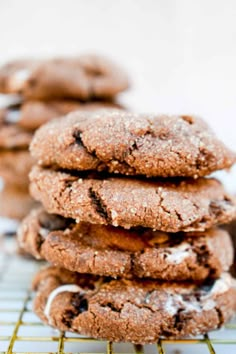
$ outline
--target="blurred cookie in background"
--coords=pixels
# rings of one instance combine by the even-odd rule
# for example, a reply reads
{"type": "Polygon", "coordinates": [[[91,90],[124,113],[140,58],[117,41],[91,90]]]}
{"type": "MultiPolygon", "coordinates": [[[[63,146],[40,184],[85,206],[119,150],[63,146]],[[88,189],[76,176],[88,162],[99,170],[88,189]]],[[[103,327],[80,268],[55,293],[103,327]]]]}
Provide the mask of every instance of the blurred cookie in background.
{"type": "Polygon", "coordinates": [[[12,189],[22,188],[25,194],[28,187],[28,175],[30,171],[34,161],[30,155],[28,150],[12,150],[0,150],[0,175],[4,180],[7,185],[11,185],[12,189]]]}
{"type": "Polygon", "coordinates": [[[83,55],[75,57],[60,58],[41,60],[36,59],[16,60],[8,63],[0,68],[0,93],[11,94],[11,93],[18,94],[27,99],[38,99],[43,100],[53,98],[72,98],[84,101],[106,98],[112,98],[129,87],[129,81],[125,72],[117,65],[112,61],[102,56],[94,55],[83,55]]]}
{"type": "Polygon", "coordinates": [[[71,58],[39,60],[15,60],[0,67],[0,92],[1,96],[0,109],[0,176],[7,186],[2,192],[1,198],[0,215],[20,219],[28,213],[32,200],[28,192],[28,175],[34,162],[28,150],[35,131],[46,122],[76,110],[96,110],[102,108],[112,108],[123,109],[116,101],[117,94],[128,88],[129,84],[126,73],[112,61],[103,57],[94,55],[85,55],[71,58]],[[21,203],[17,203],[17,198],[21,199],[21,203]]]}
{"type": "Polygon", "coordinates": [[[0,192],[0,214],[5,217],[17,220],[21,220],[25,215],[27,213],[38,204],[31,197],[28,193],[28,190],[23,188],[19,188],[13,185],[4,184],[2,189],[0,192]]]}

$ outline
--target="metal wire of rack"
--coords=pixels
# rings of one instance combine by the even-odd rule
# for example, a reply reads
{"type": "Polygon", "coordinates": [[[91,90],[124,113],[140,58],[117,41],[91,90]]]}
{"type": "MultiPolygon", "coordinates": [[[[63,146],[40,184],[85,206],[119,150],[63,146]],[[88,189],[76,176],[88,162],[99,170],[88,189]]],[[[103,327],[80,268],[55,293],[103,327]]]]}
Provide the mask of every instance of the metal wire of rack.
{"type": "Polygon", "coordinates": [[[0,255],[0,353],[16,354],[17,353],[52,353],[67,354],[71,353],[90,354],[104,353],[111,354],[119,354],[123,353],[128,354],[134,353],[139,354],[143,353],[150,354],[200,354],[215,354],[236,354],[236,320],[233,321],[226,325],[225,329],[215,331],[205,335],[190,339],[174,340],[159,340],[155,345],[137,346],[127,343],[116,343],[101,341],[71,333],[63,333],[44,325],[34,314],[32,310],[32,299],[34,295],[30,288],[31,279],[41,264],[31,260],[24,259],[16,255],[2,252],[0,255]]]}

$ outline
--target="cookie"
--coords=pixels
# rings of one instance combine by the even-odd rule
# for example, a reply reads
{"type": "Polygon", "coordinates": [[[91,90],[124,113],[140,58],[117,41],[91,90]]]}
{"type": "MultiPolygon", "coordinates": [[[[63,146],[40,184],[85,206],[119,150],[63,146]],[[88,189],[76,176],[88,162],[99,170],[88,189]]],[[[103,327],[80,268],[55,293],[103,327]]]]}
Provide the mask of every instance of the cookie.
{"type": "Polygon", "coordinates": [[[28,150],[0,150],[0,176],[4,179],[6,183],[26,188],[29,182],[28,175],[34,162],[34,161],[30,154],[28,150]]]}
{"type": "Polygon", "coordinates": [[[118,93],[128,88],[129,84],[128,79],[124,71],[111,61],[103,57],[94,55],[85,55],[77,57],[60,58],[45,60],[21,60],[13,61],[5,65],[0,68],[0,93],[18,93],[28,99],[71,98],[85,100],[97,98],[109,98],[113,97],[118,93]]]}
{"type": "Polygon", "coordinates": [[[34,311],[45,323],[64,331],[70,331],[89,336],[117,342],[131,342],[139,344],[154,343],[160,338],[180,338],[202,334],[220,327],[233,316],[236,305],[236,295],[235,282],[228,273],[223,273],[221,278],[212,282],[199,286],[187,283],[163,283],[152,280],[116,280],[109,278],[98,278],[82,274],[69,272],[61,268],[48,267],[37,274],[33,282],[33,288],[36,292],[36,297],[34,301],[34,311]]]}
{"type": "Polygon", "coordinates": [[[38,259],[44,259],[53,264],[72,271],[95,274],[105,276],[130,278],[134,276],[139,278],[150,277],[154,279],[175,280],[202,280],[208,278],[218,278],[223,271],[228,271],[233,261],[233,249],[230,237],[226,231],[219,229],[213,229],[204,233],[182,234],[171,234],[145,229],[135,229],[127,230],[110,226],[96,225],[88,223],[76,223],[70,219],[46,213],[42,208],[31,212],[23,221],[18,231],[18,242],[21,248],[38,259]]]}
{"type": "Polygon", "coordinates": [[[32,155],[44,166],[53,166],[66,169],[79,170],[105,170],[111,173],[167,177],[197,177],[207,175],[214,171],[230,167],[235,161],[235,154],[228,149],[223,143],[219,141],[207,125],[200,118],[187,116],[162,116],[142,115],[116,110],[102,110],[98,112],[73,112],[65,118],[52,121],[38,130],[31,145],[32,155]]]}
{"type": "MultiPolygon", "coordinates": [[[[20,137],[23,131],[26,135],[25,129],[28,133],[35,130],[43,124],[54,118],[59,117],[65,114],[75,110],[95,110],[101,108],[122,108],[121,106],[113,102],[103,101],[91,102],[85,103],[73,100],[56,100],[44,101],[30,100],[32,101],[27,101],[20,104],[14,104],[0,109],[0,125],[1,127],[0,134],[2,129],[6,129],[6,133],[2,135],[6,136],[7,140],[7,129],[14,130],[16,131],[15,135],[15,139],[20,137]]],[[[28,145],[31,139],[31,134],[30,136],[30,140],[26,140],[28,145]]],[[[1,145],[1,135],[0,136],[0,147],[1,145]]]]}
{"type": "Polygon", "coordinates": [[[32,196],[37,200],[41,202],[47,211],[80,221],[107,225],[120,226],[126,228],[142,226],[166,232],[191,231],[203,231],[217,224],[226,223],[236,216],[235,200],[228,195],[219,181],[213,179],[179,180],[175,182],[159,180],[143,180],[131,178],[125,178],[98,176],[87,176],[83,174],[75,174],[50,170],[35,166],[30,174],[31,183],[30,188],[32,196]]]}
{"type": "Polygon", "coordinates": [[[37,206],[37,202],[32,199],[29,194],[27,190],[11,185],[6,184],[0,192],[0,216],[14,219],[19,220],[23,219],[31,210],[37,206]]]}
{"type": "Polygon", "coordinates": [[[1,154],[1,150],[8,149],[28,149],[28,147],[32,139],[33,135],[33,133],[22,128],[16,125],[2,125],[4,126],[0,126],[0,152],[1,154]]]}

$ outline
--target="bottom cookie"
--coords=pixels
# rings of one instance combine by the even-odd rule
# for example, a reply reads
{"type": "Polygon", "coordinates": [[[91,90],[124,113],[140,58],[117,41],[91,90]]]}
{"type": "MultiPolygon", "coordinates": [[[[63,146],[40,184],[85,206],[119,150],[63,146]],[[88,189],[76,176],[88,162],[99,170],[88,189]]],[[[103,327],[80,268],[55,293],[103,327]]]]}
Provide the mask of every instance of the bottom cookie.
{"type": "Polygon", "coordinates": [[[198,335],[220,327],[233,316],[236,306],[236,295],[235,280],[227,273],[223,273],[219,280],[199,286],[188,283],[165,283],[152,280],[120,280],[70,272],[61,268],[51,266],[40,271],[35,277],[33,283],[33,289],[37,291],[34,303],[34,311],[44,322],[63,331],[71,331],[97,338],[113,341],[130,342],[139,344],[154,343],[160,338],[178,338],[198,335]]]}

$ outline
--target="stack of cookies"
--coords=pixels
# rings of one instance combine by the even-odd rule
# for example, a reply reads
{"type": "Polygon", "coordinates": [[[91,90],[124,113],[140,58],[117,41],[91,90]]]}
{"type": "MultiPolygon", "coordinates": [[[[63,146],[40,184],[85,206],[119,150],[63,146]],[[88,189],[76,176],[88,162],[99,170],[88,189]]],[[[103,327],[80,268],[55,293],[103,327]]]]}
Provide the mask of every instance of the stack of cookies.
{"type": "Polygon", "coordinates": [[[54,118],[75,110],[93,110],[99,107],[117,107],[114,101],[116,94],[128,88],[128,81],[125,73],[113,63],[106,59],[98,56],[87,55],[74,58],[43,60],[20,60],[9,63],[0,68],[0,92],[8,96],[17,95],[11,103],[0,109],[0,175],[4,180],[5,186],[0,195],[0,215],[20,219],[25,216],[35,203],[28,194],[28,174],[34,161],[27,150],[35,130],[44,123],[54,118]]]}
{"type": "Polygon", "coordinates": [[[235,157],[200,118],[188,116],[161,116],[141,115],[115,110],[102,110],[95,112],[73,112],[64,118],[51,121],[37,131],[31,145],[32,154],[38,163],[30,174],[32,196],[45,207],[31,212],[22,223],[18,235],[19,245],[38,259],[44,259],[53,264],[37,273],[32,285],[36,292],[34,311],[45,323],[64,331],[71,331],[113,341],[129,341],[135,343],[153,343],[159,338],[175,338],[197,335],[222,326],[233,314],[236,308],[236,294],[235,281],[228,272],[233,260],[233,248],[229,234],[217,225],[230,222],[236,216],[236,204],[232,197],[228,195],[220,182],[213,178],[204,178],[213,171],[231,167],[235,161],[235,157]]]}

